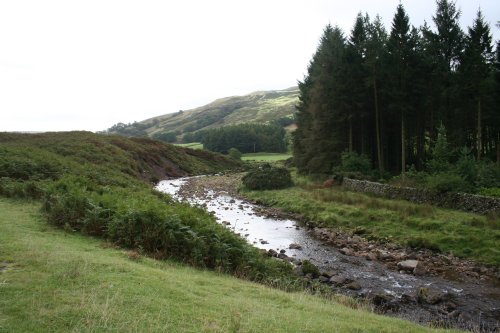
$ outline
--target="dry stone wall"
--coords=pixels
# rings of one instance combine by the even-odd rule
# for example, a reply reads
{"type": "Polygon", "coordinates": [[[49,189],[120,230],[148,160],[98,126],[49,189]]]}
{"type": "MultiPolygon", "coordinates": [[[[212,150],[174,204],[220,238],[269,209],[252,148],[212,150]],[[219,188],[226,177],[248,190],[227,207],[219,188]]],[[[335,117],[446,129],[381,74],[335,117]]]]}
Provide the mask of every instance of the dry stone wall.
{"type": "Polygon", "coordinates": [[[425,203],[438,206],[455,209],[482,214],[487,214],[491,212],[496,212],[500,213],[500,199],[496,198],[464,193],[441,193],[437,194],[421,189],[406,187],[400,187],[384,184],[362,180],[357,180],[348,178],[344,178],[342,184],[346,189],[358,192],[371,193],[380,196],[393,199],[402,199],[417,203],[425,203]]]}

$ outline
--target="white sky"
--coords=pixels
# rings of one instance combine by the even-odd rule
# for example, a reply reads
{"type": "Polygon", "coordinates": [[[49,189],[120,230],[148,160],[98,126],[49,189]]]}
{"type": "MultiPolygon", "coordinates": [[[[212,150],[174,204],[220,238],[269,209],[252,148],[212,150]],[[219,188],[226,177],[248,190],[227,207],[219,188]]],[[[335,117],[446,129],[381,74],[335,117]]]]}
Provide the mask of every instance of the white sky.
{"type": "MultiPolygon", "coordinates": [[[[399,0],[353,0],[343,1],[329,0],[210,0],[146,1],[107,0],[53,1],[0,0],[0,131],[20,131],[103,130],[119,122],[127,123],[203,105],[222,97],[245,94],[258,90],[281,89],[293,86],[302,78],[326,24],[338,25],[348,35],[359,11],[367,12],[371,17],[380,14],[388,30],[399,0]]],[[[462,28],[470,26],[480,5],[496,39],[500,38],[500,30],[493,24],[500,20],[500,0],[458,0],[457,5],[462,11],[462,28]]],[[[436,8],[434,0],[407,0],[403,3],[413,25],[420,26],[426,20],[433,28],[432,19],[436,8]]]]}

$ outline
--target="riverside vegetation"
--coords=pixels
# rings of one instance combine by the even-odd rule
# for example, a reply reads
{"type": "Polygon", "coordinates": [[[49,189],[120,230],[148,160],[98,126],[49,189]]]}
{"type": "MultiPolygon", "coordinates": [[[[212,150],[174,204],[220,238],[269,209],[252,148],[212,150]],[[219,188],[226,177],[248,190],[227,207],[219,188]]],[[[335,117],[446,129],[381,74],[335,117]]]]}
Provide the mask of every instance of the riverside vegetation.
{"type": "Polygon", "coordinates": [[[267,257],[219,224],[206,211],[173,201],[170,197],[153,190],[149,181],[160,177],[213,172],[226,168],[240,167],[239,163],[211,153],[189,150],[149,140],[97,135],[83,132],[36,134],[0,134],[0,207],[0,271],[2,275],[0,306],[0,331],[58,331],[77,330],[100,331],[115,329],[130,331],[142,330],[195,331],[217,332],[266,330],[275,332],[328,330],[334,327],[342,331],[428,331],[424,327],[347,308],[338,301],[356,308],[363,306],[340,296],[332,296],[337,302],[298,294],[289,294],[219,275],[223,272],[287,290],[303,290],[303,282],[291,274],[291,265],[267,257]],[[215,270],[218,274],[188,268],[183,264],[215,270]],[[105,238],[105,243],[79,234],[105,238]],[[45,220],[60,230],[45,225],[45,220]],[[142,255],[147,255],[160,261],[148,259],[142,255]],[[101,247],[109,243],[110,249],[101,247]]]}
{"type": "Polygon", "coordinates": [[[500,268],[500,252],[497,245],[500,240],[500,220],[497,214],[481,215],[450,210],[398,200],[386,199],[344,190],[338,186],[323,188],[307,178],[294,173],[295,186],[281,190],[251,191],[244,188],[244,196],[265,205],[275,207],[287,212],[298,214],[318,227],[337,229],[361,235],[369,239],[385,242],[392,242],[405,246],[432,250],[445,253],[450,253],[463,258],[469,258],[500,268]]]}

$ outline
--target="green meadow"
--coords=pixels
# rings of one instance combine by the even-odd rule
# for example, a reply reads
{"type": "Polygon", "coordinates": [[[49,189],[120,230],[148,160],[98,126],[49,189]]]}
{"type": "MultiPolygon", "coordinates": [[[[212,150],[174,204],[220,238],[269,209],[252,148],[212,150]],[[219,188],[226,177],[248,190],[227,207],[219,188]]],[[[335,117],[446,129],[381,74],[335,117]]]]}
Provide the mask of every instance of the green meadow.
{"type": "Polygon", "coordinates": [[[262,152],[258,153],[249,153],[243,154],[242,159],[244,161],[249,161],[268,162],[272,162],[284,160],[288,159],[292,157],[292,155],[287,153],[283,154],[284,153],[269,153],[262,152]]]}

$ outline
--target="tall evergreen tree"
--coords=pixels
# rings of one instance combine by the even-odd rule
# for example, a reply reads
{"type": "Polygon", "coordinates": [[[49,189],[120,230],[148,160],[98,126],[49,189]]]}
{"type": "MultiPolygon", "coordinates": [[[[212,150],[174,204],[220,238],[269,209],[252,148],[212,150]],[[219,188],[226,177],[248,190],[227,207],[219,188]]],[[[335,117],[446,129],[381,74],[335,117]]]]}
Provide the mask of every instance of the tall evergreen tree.
{"type": "Polygon", "coordinates": [[[310,159],[310,147],[312,127],[312,115],[309,110],[310,100],[310,90],[312,85],[310,76],[312,72],[312,66],[315,65],[314,58],[309,65],[308,70],[309,76],[306,76],[303,81],[298,83],[300,93],[299,96],[299,101],[296,107],[297,111],[295,116],[297,128],[293,133],[292,143],[293,141],[293,151],[294,161],[297,167],[300,172],[306,172],[307,161],[310,159]]]}
{"type": "Polygon", "coordinates": [[[342,32],[339,28],[328,25],[325,29],[316,53],[308,68],[308,75],[300,86],[301,92],[297,118],[298,124],[298,129],[294,139],[295,161],[300,171],[315,172],[329,172],[332,166],[340,161],[340,154],[345,148],[345,135],[344,130],[346,103],[344,93],[345,89],[342,81],[345,43],[345,39],[342,32]]]}
{"type": "Polygon", "coordinates": [[[346,118],[345,109],[345,99],[342,78],[344,55],[345,39],[341,30],[337,27],[328,26],[325,35],[326,39],[322,40],[323,48],[318,58],[321,70],[314,74],[311,98],[310,110],[313,116],[312,133],[313,143],[311,147],[314,156],[308,161],[308,170],[316,172],[329,172],[334,164],[337,164],[340,160],[340,154],[345,148],[346,144],[344,128],[346,118]]]}
{"type": "MultiPolygon", "coordinates": [[[[473,117],[467,117],[463,125],[468,127],[469,123],[476,123],[475,130],[469,131],[475,134],[475,143],[477,159],[480,159],[483,151],[483,127],[484,108],[487,97],[491,96],[493,84],[492,78],[492,74],[494,59],[494,55],[492,43],[492,38],[489,27],[485,22],[481,11],[479,10],[472,26],[468,28],[468,33],[465,39],[465,49],[460,66],[462,90],[467,99],[465,102],[466,107],[472,104],[475,111],[475,122],[473,117]]],[[[464,115],[473,113],[465,109],[464,115]]]]}
{"type": "Polygon", "coordinates": [[[380,86],[384,75],[384,62],[386,59],[386,52],[387,34],[379,16],[377,15],[374,21],[368,25],[368,30],[366,48],[366,60],[364,63],[367,73],[366,81],[368,85],[372,89],[373,97],[373,102],[375,133],[376,151],[377,163],[380,174],[383,174],[384,170],[384,159],[382,129],[381,101],[381,90],[380,86]]]}
{"type": "Polygon", "coordinates": [[[432,18],[437,28],[437,32],[432,34],[432,39],[435,48],[438,53],[437,55],[445,72],[451,72],[457,69],[463,48],[464,40],[463,32],[459,24],[459,20],[462,12],[456,8],[456,3],[448,0],[437,0],[437,6],[436,15],[432,18]]]}
{"type": "Polygon", "coordinates": [[[435,92],[438,96],[438,105],[433,106],[439,110],[437,116],[433,117],[435,123],[431,126],[436,128],[438,124],[444,122],[449,130],[450,137],[455,139],[463,134],[459,131],[455,130],[457,127],[455,123],[455,111],[458,101],[458,86],[456,80],[456,70],[459,64],[464,44],[464,35],[459,24],[459,19],[462,13],[456,7],[456,3],[448,0],[437,0],[437,9],[433,21],[436,27],[437,31],[424,30],[429,41],[429,51],[433,53],[436,75],[434,77],[437,81],[435,92]]]}
{"type": "Polygon", "coordinates": [[[366,58],[367,26],[369,22],[368,17],[359,13],[349,37],[346,49],[345,80],[346,93],[348,97],[347,105],[349,133],[348,146],[349,153],[355,150],[365,154],[367,143],[367,133],[366,129],[367,113],[367,90],[366,86],[359,83],[365,81],[366,73],[364,63],[366,58]],[[357,142],[353,141],[357,138],[357,142]]]}
{"type": "Polygon", "coordinates": [[[400,143],[401,171],[404,178],[405,173],[407,144],[406,124],[411,116],[414,108],[412,97],[414,90],[412,86],[415,82],[413,69],[416,64],[416,56],[417,36],[415,30],[410,30],[409,18],[404,9],[402,4],[399,4],[392,22],[392,26],[387,46],[389,57],[389,65],[388,69],[389,77],[389,96],[390,100],[389,107],[393,115],[400,120],[400,143]]]}

